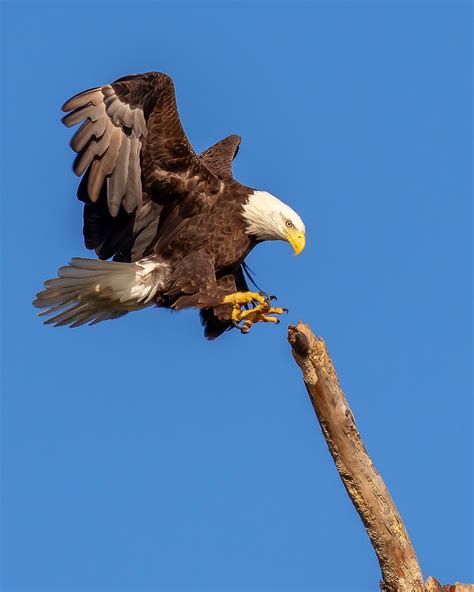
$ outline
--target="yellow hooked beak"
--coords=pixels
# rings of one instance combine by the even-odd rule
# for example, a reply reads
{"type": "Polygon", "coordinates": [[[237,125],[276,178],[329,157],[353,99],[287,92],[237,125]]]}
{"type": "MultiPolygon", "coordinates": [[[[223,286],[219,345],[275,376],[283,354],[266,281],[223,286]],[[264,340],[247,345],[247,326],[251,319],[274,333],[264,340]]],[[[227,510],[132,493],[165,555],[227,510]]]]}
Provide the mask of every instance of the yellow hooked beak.
{"type": "Polygon", "coordinates": [[[302,252],[305,247],[306,240],[304,232],[300,232],[292,228],[286,231],[285,234],[288,241],[294,249],[294,255],[297,255],[302,252]]]}

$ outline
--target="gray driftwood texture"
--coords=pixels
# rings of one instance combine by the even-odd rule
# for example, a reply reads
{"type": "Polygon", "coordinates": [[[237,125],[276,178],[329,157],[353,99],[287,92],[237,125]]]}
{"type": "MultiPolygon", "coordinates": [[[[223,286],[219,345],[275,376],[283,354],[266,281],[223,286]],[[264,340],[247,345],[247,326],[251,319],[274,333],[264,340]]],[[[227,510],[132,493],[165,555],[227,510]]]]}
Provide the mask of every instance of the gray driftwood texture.
{"type": "Polygon", "coordinates": [[[384,592],[474,592],[474,585],[466,584],[442,585],[432,576],[424,583],[417,557],[400,515],[383,480],[377,471],[364,445],[348,403],[339,383],[338,378],[324,341],[316,336],[306,324],[300,322],[296,327],[289,325],[288,338],[294,357],[302,372],[305,385],[328,447],[347,492],[363,523],[379,561],[382,577],[380,588],[384,592]]]}

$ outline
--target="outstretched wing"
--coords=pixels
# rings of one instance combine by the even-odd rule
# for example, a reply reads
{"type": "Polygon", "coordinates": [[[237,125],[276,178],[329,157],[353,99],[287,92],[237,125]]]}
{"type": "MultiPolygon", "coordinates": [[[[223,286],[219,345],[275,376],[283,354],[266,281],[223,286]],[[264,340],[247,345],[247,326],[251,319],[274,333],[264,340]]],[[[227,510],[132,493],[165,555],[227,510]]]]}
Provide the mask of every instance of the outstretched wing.
{"type": "Polygon", "coordinates": [[[233,178],[232,169],[232,163],[238,152],[241,139],[239,135],[231,135],[213,145],[204,151],[200,153],[199,158],[205,165],[209,169],[217,176],[224,180],[231,179],[233,178]]]}
{"type": "MultiPolygon", "coordinates": [[[[84,226],[83,230],[86,247],[95,250],[100,259],[106,259],[113,257],[117,261],[134,262],[151,253],[157,240],[157,232],[162,206],[149,198],[148,194],[143,194],[143,203],[133,213],[128,214],[122,207],[116,217],[110,215],[107,203],[106,186],[104,185],[97,201],[93,202],[86,196],[81,197],[84,202],[84,226]]],[[[238,151],[240,136],[232,135],[218,142],[201,153],[198,157],[213,174],[222,179],[230,178],[232,171],[232,161],[238,151]]]]}
{"type": "Polygon", "coordinates": [[[113,83],[88,90],[73,97],[63,105],[63,111],[70,112],[63,119],[64,125],[71,126],[84,122],[71,140],[71,146],[77,153],[73,168],[78,177],[84,175],[78,191],[79,199],[94,204],[105,191],[108,211],[112,217],[118,216],[121,206],[129,214],[142,204],[142,193],[146,193],[155,201],[186,198],[195,202],[209,203],[222,188],[222,181],[212,173],[199,159],[192,148],[183,130],[177,109],[173,82],[167,74],[155,72],[122,77],[113,83]]]}

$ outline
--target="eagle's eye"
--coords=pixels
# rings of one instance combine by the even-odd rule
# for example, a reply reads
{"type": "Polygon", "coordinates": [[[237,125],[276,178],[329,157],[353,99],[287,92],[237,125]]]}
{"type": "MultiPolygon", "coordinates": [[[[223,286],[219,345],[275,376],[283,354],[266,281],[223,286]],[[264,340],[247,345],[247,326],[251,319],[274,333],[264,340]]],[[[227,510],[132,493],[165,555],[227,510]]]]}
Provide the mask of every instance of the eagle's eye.
{"type": "Polygon", "coordinates": [[[286,221],[286,226],[289,228],[293,227],[293,223],[289,220],[286,221]]]}

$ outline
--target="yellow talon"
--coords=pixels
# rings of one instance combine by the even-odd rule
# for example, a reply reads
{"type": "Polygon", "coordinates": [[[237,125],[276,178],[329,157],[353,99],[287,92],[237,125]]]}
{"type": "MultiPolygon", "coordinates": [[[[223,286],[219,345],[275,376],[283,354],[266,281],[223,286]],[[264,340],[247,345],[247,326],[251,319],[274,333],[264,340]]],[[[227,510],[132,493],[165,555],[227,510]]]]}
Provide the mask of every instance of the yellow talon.
{"type": "Polygon", "coordinates": [[[225,297],[223,303],[233,305],[232,316],[232,320],[237,327],[239,322],[244,322],[240,328],[242,333],[247,333],[253,324],[260,322],[268,322],[276,324],[280,322],[278,318],[270,315],[280,315],[288,310],[284,308],[276,307],[271,307],[271,299],[276,297],[265,297],[261,294],[253,292],[238,292],[225,297]],[[241,307],[248,304],[253,304],[253,308],[241,311],[241,307]]]}
{"type": "Polygon", "coordinates": [[[277,324],[280,323],[280,319],[273,317],[264,315],[260,320],[263,322],[269,322],[277,324]]]}
{"type": "Polygon", "coordinates": [[[266,310],[265,309],[265,314],[276,314],[280,315],[288,312],[288,309],[279,307],[272,307],[266,310]]]}
{"type": "MultiPolygon", "coordinates": [[[[258,318],[263,315],[274,314],[282,314],[287,311],[286,309],[277,307],[269,307],[265,304],[261,305],[257,305],[253,308],[249,310],[239,311],[238,315],[240,320],[244,320],[250,317],[251,319],[258,318]]],[[[255,323],[256,321],[251,320],[255,323]]],[[[232,320],[237,320],[236,318],[232,320]]]]}
{"type": "Polygon", "coordinates": [[[239,306],[234,306],[233,310],[232,311],[232,321],[235,323],[239,323],[242,318],[242,311],[241,311],[239,306]]]}
{"type": "Polygon", "coordinates": [[[250,318],[248,316],[245,320],[241,328],[241,333],[248,333],[253,324],[260,322],[268,322],[276,324],[280,323],[279,319],[275,317],[268,316],[260,312],[259,311],[258,316],[250,318]]]}

